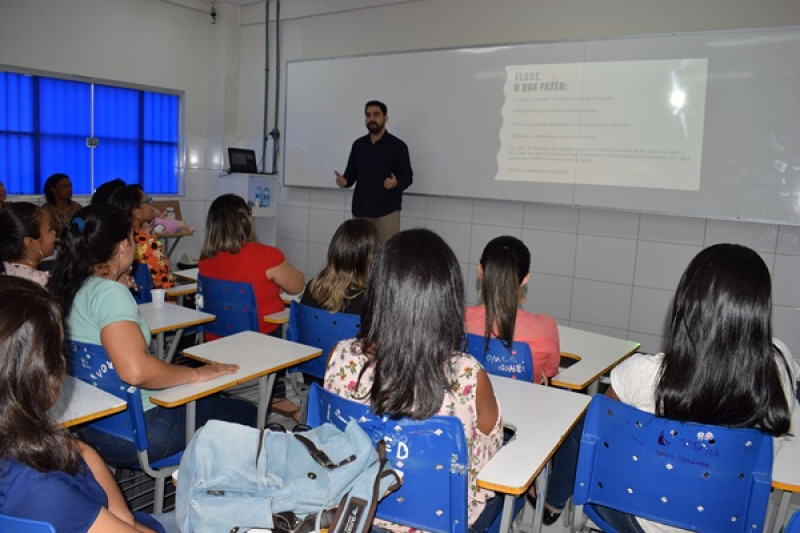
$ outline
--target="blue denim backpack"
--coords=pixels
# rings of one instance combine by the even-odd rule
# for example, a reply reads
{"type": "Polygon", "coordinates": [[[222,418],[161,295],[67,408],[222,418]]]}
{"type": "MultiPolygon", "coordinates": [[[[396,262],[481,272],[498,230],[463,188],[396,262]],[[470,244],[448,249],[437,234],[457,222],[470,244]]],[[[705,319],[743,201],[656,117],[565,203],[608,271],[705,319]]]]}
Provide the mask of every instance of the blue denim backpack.
{"type": "Polygon", "coordinates": [[[176,496],[177,523],[182,533],[242,533],[252,529],[267,529],[281,533],[302,533],[327,527],[331,533],[365,533],[369,530],[378,500],[401,485],[401,480],[385,457],[383,441],[374,447],[369,437],[354,420],[343,431],[328,423],[304,432],[287,433],[281,431],[261,430],[237,424],[213,420],[197,431],[181,459],[176,496]]]}

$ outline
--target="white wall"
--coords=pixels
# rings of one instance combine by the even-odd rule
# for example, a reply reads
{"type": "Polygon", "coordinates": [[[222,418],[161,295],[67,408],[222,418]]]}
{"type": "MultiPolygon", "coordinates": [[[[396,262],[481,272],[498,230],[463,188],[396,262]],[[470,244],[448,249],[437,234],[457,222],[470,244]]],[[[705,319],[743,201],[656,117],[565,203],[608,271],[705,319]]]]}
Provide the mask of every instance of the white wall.
{"type": "MultiPolygon", "coordinates": [[[[440,233],[453,247],[467,276],[471,302],[475,300],[475,268],[481,249],[490,238],[500,234],[520,235],[533,251],[533,272],[527,307],[554,315],[561,323],[641,341],[646,351],[659,349],[667,307],[679,275],[691,257],[703,247],[716,242],[739,242],[759,250],[773,273],[776,333],[800,356],[800,330],[797,326],[800,303],[800,228],[539,205],[532,201],[505,202],[414,196],[413,186],[404,203],[403,227],[426,226],[440,233]]],[[[0,64],[74,74],[186,91],[186,181],[183,214],[190,223],[201,229],[209,201],[214,197],[225,145],[248,145],[259,150],[262,142],[264,78],[264,4],[240,8],[220,3],[217,25],[211,25],[202,0],[69,0],[0,0],[0,64]]],[[[494,43],[592,38],[668,32],[800,25],[797,0],[670,0],[559,0],[383,0],[381,7],[365,8],[366,0],[284,0],[281,7],[281,52],[283,60],[494,43]]],[[[322,264],[327,244],[336,226],[349,215],[350,191],[285,189],[279,195],[278,244],[292,262],[311,276],[322,264]]],[[[183,239],[179,250],[199,250],[202,231],[193,239],[183,239]]],[[[331,171],[343,168],[347,153],[330,163],[331,171]]],[[[270,93],[275,94],[275,62],[272,58],[270,93]]],[[[358,109],[352,120],[362,120],[358,109]]]]}
{"type": "MultiPolygon", "coordinates": [[[[554,315],[560,323],[637,340],[652,352],[661,347],[669,302],[683,268],[700,249],[716,242],[738,242],[754,248],[763,256],[774,276],[775,330],[800,357],[799,307],[800,227],[709,220],[540,205],[533,202],[507,202],[415,196],[412,187],[404,203],[402,227],[424,226],[439,232],[455,250],[468,281],[469,301],[476,302],[475,271],[481,249],[490,238],[504,233],[519,236],[530,246],[533,255],[532,276],[526,308],[554,315]]],[[[618,0],[613,2],[524,0],[418,0],[361,10],[359,0],[339,0],[339,8],[351,7],[347,12],[311,14],[320,1],[292,0],[281,3],[281,53],[283,61],[288,60],[498,43],[609,37],[644,34],[800,25],[800,14],[796,0],[786,0],[755,4],[747,0],[685,0],[666,2],[655,0],[618,0]]],[[[277,244],[293,262],[312,276],[323,263],[327,244],[337,224],[349,216],[350,195],[349,191],[294,189],[281,191],[277,244]]],[[[240,121],[240,136],[254,140],[261,136],[263,71],[242,70],[240,121]]],[[[264,5],[244,7],[241,18],[242,64],[259,65],[264,59],[264,5]]],[[[331,172],[344,166],[347,154],[342,154],[340,160],[330,162],[331,172]]],[[[354,110],[353,121],[361,122],[360,110],[354,110]]],[[[278,124],[283,128],[282,105],[278,124]]],[[[274,70],[270,91],[274,92],[274,70]]]]}

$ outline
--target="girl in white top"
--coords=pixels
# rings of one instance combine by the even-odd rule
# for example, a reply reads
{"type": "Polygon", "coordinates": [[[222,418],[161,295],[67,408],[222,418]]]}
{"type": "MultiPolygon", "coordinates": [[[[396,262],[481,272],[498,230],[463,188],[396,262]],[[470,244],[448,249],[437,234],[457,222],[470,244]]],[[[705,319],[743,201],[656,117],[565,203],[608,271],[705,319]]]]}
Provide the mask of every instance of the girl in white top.
{"type": "MultiPolygon", "coordinates": [[[[671,419],[732,427],[759,429],[775,437],[785,435],[789,430],[794,402],[794,384],[799,368],[784,344],[772,338],[771,317],[771,283],[769,271],[760,256],[751,249],[736,244],[717,244],[702,251],[692,260],[680,280],[674,299],[669,340],[664,353],[654,355],[636,354],[618,366],[611,374],[611,386],[606,394],[646,411],[671,419]]],[[[635,518],[598,507],[599,514],[608,516],[616,525],[627,520],[632,527],[620,531],[655,533],[673,532],[682,530],[640,518],[635,518]]]]}

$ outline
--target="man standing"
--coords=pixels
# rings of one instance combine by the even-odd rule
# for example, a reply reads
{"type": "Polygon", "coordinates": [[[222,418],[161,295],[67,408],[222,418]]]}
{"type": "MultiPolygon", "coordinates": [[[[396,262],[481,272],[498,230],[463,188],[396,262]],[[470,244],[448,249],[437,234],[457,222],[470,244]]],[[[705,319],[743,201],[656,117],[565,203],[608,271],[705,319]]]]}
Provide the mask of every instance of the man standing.
{"type": "Polygon", "coordinates": [[[376,226],[381,242],[385,242],[400,229],[400,214],[403,191],[411,185],[413,175],[407,146],[403,141],[386,131],[385,127],[388,120],[386,104],[378,101],[369,101],[365,106],[365,124],[369,133],[353,142],[344,175],[335,171],[337,185],[342,188],[356,185],[353,196],[352,211],[354,217],[370,219],[376,226]]]}

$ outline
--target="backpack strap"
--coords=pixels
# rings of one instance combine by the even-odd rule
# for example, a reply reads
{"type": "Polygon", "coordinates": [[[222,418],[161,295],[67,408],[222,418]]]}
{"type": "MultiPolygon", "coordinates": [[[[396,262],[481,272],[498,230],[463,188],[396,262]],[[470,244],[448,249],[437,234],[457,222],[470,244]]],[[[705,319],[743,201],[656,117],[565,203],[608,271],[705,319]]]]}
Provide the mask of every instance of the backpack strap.
{"type": "MultiPolygon", "coordinates": [[[[378,502],[386,495],[398,489],[402,484],[402,480],[398,474],[391,466],[386,456],[386,442],[382,440],[376,444],[379,461],[376,469],[367,469],[359,475],[354,484],[352,490],[345,495],[339,503],[337,510],[328,529],[329,533],[368,533],[372,524],[378,502]]],[[[317,530],[320,528],[318,520],[317,530]]]]}
{"type": "Polygon", "coordinates": [[[334,469],[350,463],[357,459],[356,455],[352,454],[346,457],[337,463],[334,463],[325,452],[317,447],[313,441],[301,434],[294,434],[295,438],[305,447],[311,457],[320,465],[328,469],[334,469]]]}

